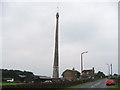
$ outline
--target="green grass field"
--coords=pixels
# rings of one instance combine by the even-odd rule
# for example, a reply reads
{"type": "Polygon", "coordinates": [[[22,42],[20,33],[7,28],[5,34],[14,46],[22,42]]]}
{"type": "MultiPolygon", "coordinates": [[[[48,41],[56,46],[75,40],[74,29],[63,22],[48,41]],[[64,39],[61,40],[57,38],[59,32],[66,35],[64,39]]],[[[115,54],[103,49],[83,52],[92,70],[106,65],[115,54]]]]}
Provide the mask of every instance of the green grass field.
{"type": "Polygon", "coordinates": [[[1,86],[4,86],[7,85],[5,86],[10,85],[20,85],[25,83],[0,83],[1,86]]]}

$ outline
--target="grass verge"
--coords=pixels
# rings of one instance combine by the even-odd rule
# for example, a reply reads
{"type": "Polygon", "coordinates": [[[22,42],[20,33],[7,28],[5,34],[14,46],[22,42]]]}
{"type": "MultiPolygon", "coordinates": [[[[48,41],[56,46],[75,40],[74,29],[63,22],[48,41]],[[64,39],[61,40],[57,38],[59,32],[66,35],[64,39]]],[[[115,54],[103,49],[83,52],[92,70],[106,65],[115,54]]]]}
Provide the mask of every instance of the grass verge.
{"type": "Polygon", "coordinates": [[[4,86],[11,85],[20,85],[25,83],[0,83],[0,86],[4,86]]]}

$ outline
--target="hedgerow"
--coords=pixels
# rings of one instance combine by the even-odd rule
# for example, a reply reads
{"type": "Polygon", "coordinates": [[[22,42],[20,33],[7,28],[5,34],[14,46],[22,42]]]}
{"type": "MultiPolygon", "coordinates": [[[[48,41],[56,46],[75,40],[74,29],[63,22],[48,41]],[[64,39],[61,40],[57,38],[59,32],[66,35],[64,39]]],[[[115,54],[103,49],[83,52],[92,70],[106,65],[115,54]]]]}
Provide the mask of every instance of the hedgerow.
{"type": "Polygon", "coordinates": [[[47,83],[28,83],[20,85],[16,85],[12,86],[11,85],[7,86],[2,86],[2,88],[64,88],[72,86],[79,84],[81,84],[87,82],[93,81],[96,79],[92,80],[94,79],[88,79],[90,80],[86,80],[72,81],[66,81],[62,82],[64,81],[59,82],[47,83]]]}

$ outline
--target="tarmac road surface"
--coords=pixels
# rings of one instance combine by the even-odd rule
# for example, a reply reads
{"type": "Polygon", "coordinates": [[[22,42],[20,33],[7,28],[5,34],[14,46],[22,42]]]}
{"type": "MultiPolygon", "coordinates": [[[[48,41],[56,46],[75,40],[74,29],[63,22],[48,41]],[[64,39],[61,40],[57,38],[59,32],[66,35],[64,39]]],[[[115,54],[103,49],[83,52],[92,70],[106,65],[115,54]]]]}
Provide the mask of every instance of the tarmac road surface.
{"type": "MultiPolygon", "coordinates": [[[[107,84],[105,83],[107,79],[101,79],[103,80],[98,80],[84,85],[76,88],[78,89],[76,90],[79,90],[81,88],[82,89],[83,87],[83,90],[92,90],[94,89],[97,90],[95,89],[100,90],[98,89],[106,90],[110,90],[108,88],[110,87],[105,85],[107,84]]],[[[75,90],[77,89],[73,89],[71,90],[75,90]]]]}

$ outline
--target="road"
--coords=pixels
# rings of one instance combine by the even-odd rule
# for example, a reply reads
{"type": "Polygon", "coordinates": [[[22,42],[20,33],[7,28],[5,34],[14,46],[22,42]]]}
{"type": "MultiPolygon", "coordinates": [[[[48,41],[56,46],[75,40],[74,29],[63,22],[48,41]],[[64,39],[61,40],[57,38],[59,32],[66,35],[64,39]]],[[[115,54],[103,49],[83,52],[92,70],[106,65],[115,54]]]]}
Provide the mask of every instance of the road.
{"type": "MultiPolygon", "coordinates": [[[[106,81],[106,79],[98,80],[99,81],[92,82],[88,84],[85,84],[86,85],[80,86],[80,87],[77,87],[79,90],[80,88],[84,88],[85,90],[93,90],[94,88],[101,88],[102,90],[108,90],[108,88],[109,86],[106,86],[105,81],[106,81]],[[86,88],[86,89],[85,88],[86,88]]],[[[76,90],[76,89],[72,89],[72,90],[76,90]]]]}

